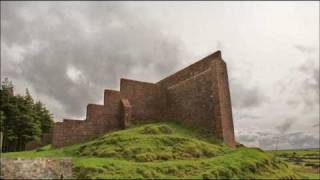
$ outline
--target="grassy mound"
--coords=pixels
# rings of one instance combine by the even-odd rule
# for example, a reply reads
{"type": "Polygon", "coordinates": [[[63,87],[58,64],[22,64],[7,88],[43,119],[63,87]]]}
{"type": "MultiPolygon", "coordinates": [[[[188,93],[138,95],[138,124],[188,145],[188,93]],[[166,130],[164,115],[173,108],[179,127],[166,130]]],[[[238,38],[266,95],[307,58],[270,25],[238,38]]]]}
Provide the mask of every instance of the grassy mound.
{"type": "Polygon", "coordinates": [[[241,147],[234,149],[230,149],[212,137],[205,136],[193,129],[191,130],[178,124],[172,123],[156,123],[154,124],[144,125],[104,135],[90,142],[79,144],[57,149],[53,149],[48,146],[38,150],[14,153],[5,153],[4,157],[72,157],[73,165],[73,173],[78,178],[101,178],[105,179],[130,178],[188,178],[204,179],[221,178],[278,178],[289,179],[298,177],[287,164],[277,158],[258,149],[252,148],[241,147]]]}
{"type": "Polygon", "coordinates": [[[166,124],[156,124],[152,125],[148,125],[126,131],[122,131],[106,135],[91,142],[83,145],[79,147],[78,155],[83,156],[91,156],[109,158],[113,158],[137,161],[138,162],[150,162],[166,160],[180,160],[204,158],[209,158],[224,154],[228,149],[220,145],[213,144],[203,141],[201,141],[193,137],[185,137],[183,133],[176,133],[175,129],[166,124]]]}

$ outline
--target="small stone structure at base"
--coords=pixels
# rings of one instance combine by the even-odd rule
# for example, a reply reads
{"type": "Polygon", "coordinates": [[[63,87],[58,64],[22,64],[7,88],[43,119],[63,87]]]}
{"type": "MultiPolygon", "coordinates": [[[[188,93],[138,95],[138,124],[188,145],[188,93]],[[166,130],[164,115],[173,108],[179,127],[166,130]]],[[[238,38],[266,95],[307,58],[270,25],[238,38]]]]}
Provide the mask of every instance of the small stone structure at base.
{"type": "Polygon", "coordinates": [[[218,51],[156,83],[144,82],[126,79],[120,79],[120,91],[108,90],[104,91],[104,105],[92,104],[88,104],[86,119],[82,120],[64,119],[63,122],[58,122],[54,124],[52,139],[52,143],[53,147],[59,147],[83,142],[104,133],[125,128],[131,124],[170,121],[176,121],[190,126],[197,127],[208,133],[213,135],[220,139],[226,144],[231,147],[235,147],[236,144],[234,134],[230,94],[228,80],[227,67],[221,56],[221,52],[218,51]]]}
{"type": "Polygon", "coordinates": [[[1,158],[1,175],[0,179],[72,179],[72,166],[71,159],[58,159],[38,158],[28,159],[14,158],[16,159],[10,158],[1,158]]]}

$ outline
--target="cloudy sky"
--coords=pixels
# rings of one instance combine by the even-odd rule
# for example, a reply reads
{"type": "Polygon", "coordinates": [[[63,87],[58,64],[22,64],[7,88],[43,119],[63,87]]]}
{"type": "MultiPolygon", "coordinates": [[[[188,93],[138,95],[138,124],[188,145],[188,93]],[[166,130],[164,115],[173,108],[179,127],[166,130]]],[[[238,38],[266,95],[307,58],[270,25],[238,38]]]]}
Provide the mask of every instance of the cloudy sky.
{"type": "Polygon", "coordinates": [[[16,93],[23,93],[28,87],[33,96],[45,103],[58,122],[64,117],[71,118],[84,118],[87,103],[102,103],[103,89],[119,89],[119,79],[122,77],[144,81],[154,82],[218,50],[222,50],[222,55],[228,66],[231,89],[234,123],[237,141],[249,146],[258,146],[264,149],[274,149],[278,140],[279,148],[302,148],[319,147],[319,2],[114,2],[1,2],[1,80],[7,77],[14,82],[16,93]]]}

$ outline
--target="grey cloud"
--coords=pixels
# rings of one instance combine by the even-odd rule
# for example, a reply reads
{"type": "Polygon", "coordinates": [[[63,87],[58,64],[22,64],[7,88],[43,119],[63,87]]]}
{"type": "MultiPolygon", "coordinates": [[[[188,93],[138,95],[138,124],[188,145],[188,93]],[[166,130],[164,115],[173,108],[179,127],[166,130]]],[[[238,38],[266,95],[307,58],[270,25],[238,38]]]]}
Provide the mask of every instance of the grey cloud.
{"type": "MultiPolygon", "coordinates": [[[[146,18],[142,19],[139,13],[132,10],[123,3],[116,4],[112,3],[89,3],[85,5],[62,5],[50,3],[33,7],[28,3],[19,3],[1,2],[1,35],[2,43],[9,47],[16,45],[23,47],[29,46],[33,42],[39,42],[40,50],[33,52],[27,52],[22,55],[24,59],[17,68],[22,73],[18,74],[11,70],[4,70],[3,76],[22,78],[33,86],[37,92],[53,97],[65,106],[67,115],[84,116],[86,102],[97,102],[102,96],[104,88],[119,88],[119,77],[134,78],[138,80],[153,81],[158,80],[159,76],[173,72],[179,62],[180,42],[176,39],[169,37],[162,33],[162,29],[146,18]],[[82,76],[83,81],[75,82],[67,76],[67,71],[70,66],[74,67],[82,76]],[[34,15],[28,22],[21,13],[22,10],[34,15]]],[[[8,59],[3,59],[8,66],[13,63],[8,59]]]]}
{"type": "Polygon", "coordinates": [[[319,67],[314,64],[315,60],[312,59],[307,61],[304,64],[299,67],[300,72],[304,73],[304,78],[300,87],[299,88],[299,94],[302,98],[307,108],[314,108],[317,103],[319,106],[319,87],[320,89],[319,83],[320,85],[319,78],[319,67]]]}
{"type": "Polygon", "coordinates": [[[261,116],[254,115],[248,114],[240,114],[238,117],[238,119],[251,119],[255,120],[261,118],[261,116]]]}
{"type": "Polygon", "coordinates": [[[251,132],[241,132],[241,134],[237,139],[239,142],[244,144],[244,145],[248,144],[256,146],[258,146],[263,149],[268,150],[276,149],[278,146],[278,149],[287,149],[294,148],[292,149],[311,148],[319,148],[319,136],[307,134],[308,133],[298,132],[291,132],[286,134],[282,134],[271,132],[253,131],[249,131],[251,132]]]}
{"type": "Polygon", "coordinates": [[[257,140],[258,136],[254,135],[251,135],[243,134],[239,136],[238,139],[240,142],[252,142],[257,140]]]}
{"type": "Polygon", "coordinates": [[[270,133],[264,132],[255,132],[260,136],[268,136],[269,134],[270,133]]]}
{"type": "Polygon", "coordinates": [[[315,109],[319,106],[319,90],[320,86],[319,75],[319,64],[316,62],[319,61],[319,54],[314,48],[301,45],[294,46],[305,56],[303,62],[297,67],[291,69],[290,75],[293,73],[297,74],[297,76],[289,76],[279,81],[280,91],[280,95],[285,95],[289,94],[292,96],[287,97],[286,102],[287,105],[293,108],[297,108],[298,106],[302,106],[305,111],[312,111],[312,113],[316,113],[315,109]]]}
{"type": "Polygon", "coordinates": [[[260,148],[267,150],[272,149],[276,149],[277,144],[278,142],[278,149],[279,147],[279,141],[277,136],[271,136],[269,137],[264,137],[257,140],[260,148]]]}
{"type": "Polygon", "coordinates": [[[283,123],[277,126],[276,127],[277,130],[282,134],[286,133],[292,126],[296,121],[296,119],[294,118],[287,118],[283,123]]]}
{"type": "Polygon", "coordinates": [[[239,108],[252,108],[257,107],[261,105],[265,102],[266,99],[263,92],[257,87],[248,87],[244,84],[246,83],[241,83],[231,79],[232,83],[230,83],[231,85],[230,90],[231,88],[231,93],[232,103],[234,107],[239,108]]]}
{"type": "Polygon", "coordinates": [[[294,45],[295,48],[301,52],[306,53],[311,53],[315,52],[316,49],[313,47],[309,47],[297,44],[298,45],[294,45]]]}
{"type": "Polygon", "coordinates": [[[283,138],[288,139],[288,143],[292,146],[297,148],[306,147],[319,147],[319,137],[312,136],[307,134],[303,134],[302,132],[298,132],[296,133],[290,133],[285,137],[283,138]]]}
{"type": "Polygon", "coordinates": [[[320,127],[320,123],[316,124],[315,124],[311,127],[320,127]]]}

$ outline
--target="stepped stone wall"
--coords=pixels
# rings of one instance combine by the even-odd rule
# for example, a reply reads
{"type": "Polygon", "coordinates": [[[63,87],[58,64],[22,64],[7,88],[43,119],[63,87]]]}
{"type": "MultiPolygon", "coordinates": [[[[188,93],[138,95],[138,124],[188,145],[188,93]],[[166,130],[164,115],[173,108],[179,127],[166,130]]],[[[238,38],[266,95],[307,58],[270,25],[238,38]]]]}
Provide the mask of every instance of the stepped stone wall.
{"type": "Polygon", "coordinates": [[[132,123],[141,123],[165,121],[177,121],[192,126],[201,128],[205,131],[214,135],[222,140],[231,147],[235,147],[235,143],[231,103],[226,65],[221,56],[221,52],[218,51],[156,83],[151,83],[125,79],[120,79],[120,91],[109,90],[105,90],[104,95],[104,105],[89,104],[87,107],[87,115],[85,120],[77,120],[65,119],[61,122],[55,123],[53,133],[52,143],[54,147],[59,147],[85,141],[104,133],[128,127],[132,123]]]}

